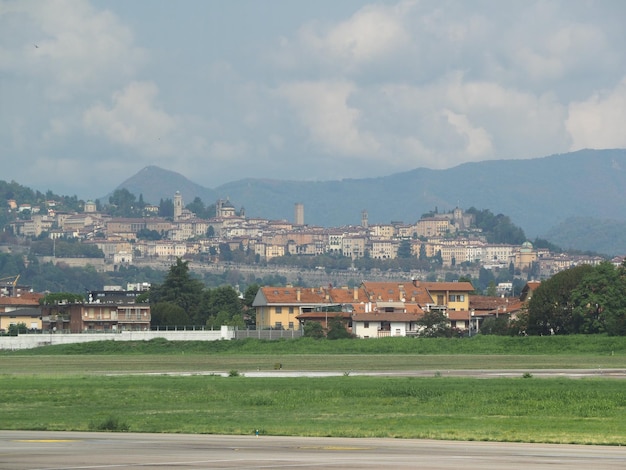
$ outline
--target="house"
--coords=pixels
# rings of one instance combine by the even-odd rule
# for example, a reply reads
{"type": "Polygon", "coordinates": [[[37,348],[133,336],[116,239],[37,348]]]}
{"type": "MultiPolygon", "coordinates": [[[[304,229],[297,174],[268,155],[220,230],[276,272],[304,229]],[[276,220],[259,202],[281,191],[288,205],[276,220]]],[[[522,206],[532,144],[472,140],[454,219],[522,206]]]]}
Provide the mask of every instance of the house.
{"type": "Polygon", "coordinates": [[[138,331],[149,330],[151,318],[150,305],[146,303],[136,303],[135,298],[141,293],[137,291],[93,291],[89,293],[86,302],[66,303],[61,302],[42,306],[44,330],[66,331],[77,333],[113,331],[138,331]]]}
{"type": "Polygon", "coordinates": [[[528,281],[522,290],[520,297],[521,302],[528,302],[530,301],[535,290],[539,287],[540,283],[540,281],[528,281]]]}
{"type": "Polygon", "coordinates": [[[455,318],[469,318],[469,293],[474,290],[470,282],[364,282],[360,286],[352,288],[345,287],[337,288],[331,286],[311,289],[289,286],[284,288],[266,287],[259,289],[253,303],[256,310],[257,328],[302,329],[307,322],[314,321],[321,323],[326,330],[329,320],[339,315],[349,331],[358,337],[363,338],[416,335],[420,328],[419,321],[427,311],[440,311],[455,318]]]}
{"type": "Polygon", "coordinates": [[[480,327],[483,321],[488,318],[497,318],[502,317],[511,318],[515,318],[525,304],[520,299],[512,297],[472,295],[470,298],[470,316],[465,318],[464,320],[473,332],[480,332],[480,327]]]}
{"type": "Polygon", "coordinates": [[[21,323],[25,324],[28,329],[35,330],[42,330],[42,317],[39,301],[44,295],[31,293],[25,293],[18,296],[0,296],[0,331],[7,331],[11,325],[17,325],[21,323]]]}
{"type": "Polygon", "coordinates": [[[439,311],[447,315],[453,327],[457,327],[458,318],[469,318],[469,293],[473,291],[473,286],[468,282],[425,282],[414,280],[408,283],[386,282],[363,282],[362,286],[368,298],[368,302],[364,306],[363,313],[356,308],[352,318],[352,333],[361,338],[374,338],[392,336],[407,336],[419,334],[421,327],[419,322],[426,312],[439,311]]]}
{"type": "Polygon", "coordinates": [[[298,315],[312,312],[316,309],[330,306],[334,304],[327,292],[322,288],[304,288],[289,286],[285,287],[262,287],[258,291],[252,305],[256,310],[256,329],[300,329],[298,315]]]}

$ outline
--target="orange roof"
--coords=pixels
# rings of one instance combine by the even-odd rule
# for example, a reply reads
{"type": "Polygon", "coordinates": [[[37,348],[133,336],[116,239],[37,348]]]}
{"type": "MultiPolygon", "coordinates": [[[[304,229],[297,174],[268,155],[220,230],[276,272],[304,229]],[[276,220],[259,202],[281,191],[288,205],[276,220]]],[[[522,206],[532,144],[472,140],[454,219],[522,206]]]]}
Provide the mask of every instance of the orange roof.
{"type": "Polygon", "coordinates": [[[494,296],[485,296],[471,295],[469,299],[470,301],[470,308],[478,312],[492,314],[505,314],[514,312],[522,308],[523,302],[516,298],[505,298],[494,296]]]}
{"type": "Polygon", "coordinates": [[[468,320],[471,316],[471,312],[466,310],[457,310],[453,311],[449,310],[447,312],[448,319],[451,320],[457,321],[464,320],[468,320]]]}
{"type": "Polygon", "coordinates": [[[0,297],[0,306],[6,305],[9,306],[39,306],[39,299],[43,298],[43,294],[27,293],[23,294],[18,297],[0,297]]]}
{"type": "Polygon", "coordinates": [[[315,288],[273,287],[264,287],[260,289],[268,304],[289,304],[293,305],[300,304],[307,304],[330,303],[330,299],[326,299],[326,294],[324,290],[315,288]]]}
{"type": "Polygon", "coordinates": [[[367,301],[367,294],[364,289],[356,287],[352,289],[342,288],[335,288],[329,289],[330,299],[335,303],[349,303],[367,301]],[[355,300],[355,290],[357,298],[355,300]]]}
{"type": "Polygon", "coordinates": [[[370,282],[364,281],[363,286],[368,295],[369,301],[395,301],[410,300],[422,304],[432,303],[434,301],[423,287],[416,286],[410,281],[406,282],[370,282]]]}
{"type": "Polygon", "coordinates": [[[473,285],[469,282],[431,282],[417,281],[417,285],[421,285],[430,291],[441,291],[470,292],[474,290],[473,285]]]}

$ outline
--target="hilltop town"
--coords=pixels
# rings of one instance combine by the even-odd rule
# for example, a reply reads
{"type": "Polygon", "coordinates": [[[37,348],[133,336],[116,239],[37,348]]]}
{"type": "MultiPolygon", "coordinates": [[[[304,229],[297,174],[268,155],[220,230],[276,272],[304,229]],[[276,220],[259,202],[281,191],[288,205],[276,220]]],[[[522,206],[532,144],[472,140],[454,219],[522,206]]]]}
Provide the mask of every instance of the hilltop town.
{"type": "Polygon", "coordinates": [[[361,211],[361,225],[334,227],[311,226],[306,224],[304,204],[295,203],[293,220],[271,220],[248,216],[243,208],[237,210],[229,200],[216,200],[213,216],[193,213],[178,191],[173,197],[171,214],[164,217],[162,207],[148,204],[142,205],[139,217],[121,217],[98,209],[96,202],[88,201],[77,211],[60,210],[55,199],[38,206],[8,199],[8,209],[22,216],[6,224],[18,239],[79,240],[83,246],[92,248],[97,255],[66,258],[53,251],[42,258],[46,261],[58,262],[60,257],[69,266],[92,266],[101,271],[111,270],[119,266],[159,260],[170,261],[178,257],[198,260],[208,264],[233,261],[251,264],[273,262],[285,257],[312,257],[326,255],[344,258],[346,270],[355,270],[360,266],[375,266],[374,262],[394,259],[435,260],[438,267],[449,269],[463,266],[490,269],[507,269],[526,279],[542,279],[578,264],[597,264],[604,260],[600,257],[554,253],[546,248],[536,248],[528,239],[519,244],[489,242],[485,233],[476,226],[475,215],[458,207],[450,212],[425,214],[415,221],[408,223],[393,221],[383,224],[369,224],[367,210],[361,211]]]}
{"type": "MultiPolygon", "coordinates": [[[[65,210],[52,198],[38,205],[20,204],[16,199],[6,202],[13,219],[5,224],[14,239],[30,245],[30,253],[48,264],[90,268],[105,272],[156,261],[171,269],[164,283],[154,292],[146,281],[133,287],[103,286],[69,301],[63,293],[38,294],[22,290],[17,296],[19,274],[5,282],[7,306],[0,302],[0,329],[28,328],[37,331],[63,332],[108,331],[147,331],[153,328],[187,325],[201,328],[228,325],[264,330],[300,331],[319,325],[327,336],[338,329],[332,323],[338,319],[341,332],[361,338],[434,334],[467,334],[489,330],[526,332],[526,321],[517,324],[520,312],[523,319],[531,293],[541,280],[576,266],[600,266],[605,259],[599,256],[572,255],[533,246],[505,216],[459,207],[448,213],[430,212],[412,223],[369,224],[367,210],[362,210],[360,226],[324,227],[306,225],[304,204],[295,203],[293,221],[247,217],[244,209],[237,210],[230,201],[221,199],[208,209],[199,199],[186,206],[180,193],[156,206],[137,201],[123,189],[112,196],[107,207],[91,201],[79,204],[78,210],[65,210]],[[341,260],[340,269],[366,279],[333,287],[332,283],[312,285],[306,283],[256,284],[247,303],[237,286],[228,285],[219,296],[203,295],[201,284],[188,277],[188,261],[207,266],[233,265],[288,265],[319,272],[329,280],[327,266],[298,264],[301,260],[325,261],[329,259],[341,260]],[[505,272],[513,282],[501,282],[487,289],[474,286],[471,276],[477,272],[505,272]],[[374,279],[379,267],[396,260],[406,261],[385,280],[374,279]],[[181,289],[190,289],[189,296],[196,299],[184,308],[163,298],[180,301],[181,289]],[[434,269],[458,273],[452,279],[430,278],[434,269]],[[524,240],[519,243],[501,243],[493,233],[499,229],[501,238],[524,240]],[[56,252],[70,240],[73,252],[56,252]],[[483,218],[498,222],[488,232],[483,218]]],[[[550,327],[539,333],[552,334],[560,328],[550,327]]],[[[536,329],[534,323],[527,323],[530,330],[536,329]]]]}

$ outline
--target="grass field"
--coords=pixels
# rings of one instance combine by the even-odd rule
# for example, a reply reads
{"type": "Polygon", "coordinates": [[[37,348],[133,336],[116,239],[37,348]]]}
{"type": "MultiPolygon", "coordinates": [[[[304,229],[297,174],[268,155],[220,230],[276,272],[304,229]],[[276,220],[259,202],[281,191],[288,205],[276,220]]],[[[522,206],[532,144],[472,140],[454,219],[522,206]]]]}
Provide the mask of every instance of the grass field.
{"type": "Polygon", "coordinates": [[[597,378],[574,379],[525,377],[488,379],[444,377],[437,372],[452,369],[626,368],[626,340],[622,338],[595,337],[545,338],[485,338],[478,340],[430,340],[400,339],[360,341],[223,341],[211,343],[171,343],[160,340],[133,343],[107,342],[52,347],[26,351],[0,353],[0,427],[4,429],[97,430],[153,432],[251,434],[257,428],[262,433],[276,435],[385,437],[626,445],[626,388],[621,380],[597,378]],[[314,378],[246,378],[246,371],[273,370],[279,362],[284,370],[355,371],[429,370],[434,373],[427,377],[368,377],[346,374],[336,377],[314,378]],[[232,371],[231,378],[205,374],[209,372],[232,371]],[[168,376],[164,372],[185,372],[179,376],[168,376]]]}

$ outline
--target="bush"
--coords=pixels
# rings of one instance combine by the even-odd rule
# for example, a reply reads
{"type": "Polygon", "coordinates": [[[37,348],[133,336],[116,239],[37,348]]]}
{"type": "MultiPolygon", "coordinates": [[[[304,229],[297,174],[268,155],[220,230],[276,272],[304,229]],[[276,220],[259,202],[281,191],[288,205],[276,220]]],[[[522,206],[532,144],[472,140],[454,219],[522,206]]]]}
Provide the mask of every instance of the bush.
{"type": "Polygon", "coordinates": [[[340,316],[337,316],[330,320],[329,324],[329,328],[326,336],[329,339],[339,339],[354,338],[347,330],[340,316]]]}
{"type": "Polygon", "coordinates": [[[325,337],[324,331],[322,325],[318,322],[308,322],[304,324],[303,336],[308,337],[319,339],[325,337]]]}
{"type": "Polygon", "coordinates": [[[90,429],[98,431],[106,431],[121,432],[125,432],[129,430],[129,425],[126,423],[121,421],[116,417],[110,416],[103,421],[99,423],[94,423],[90,424],[90,429]]]}

